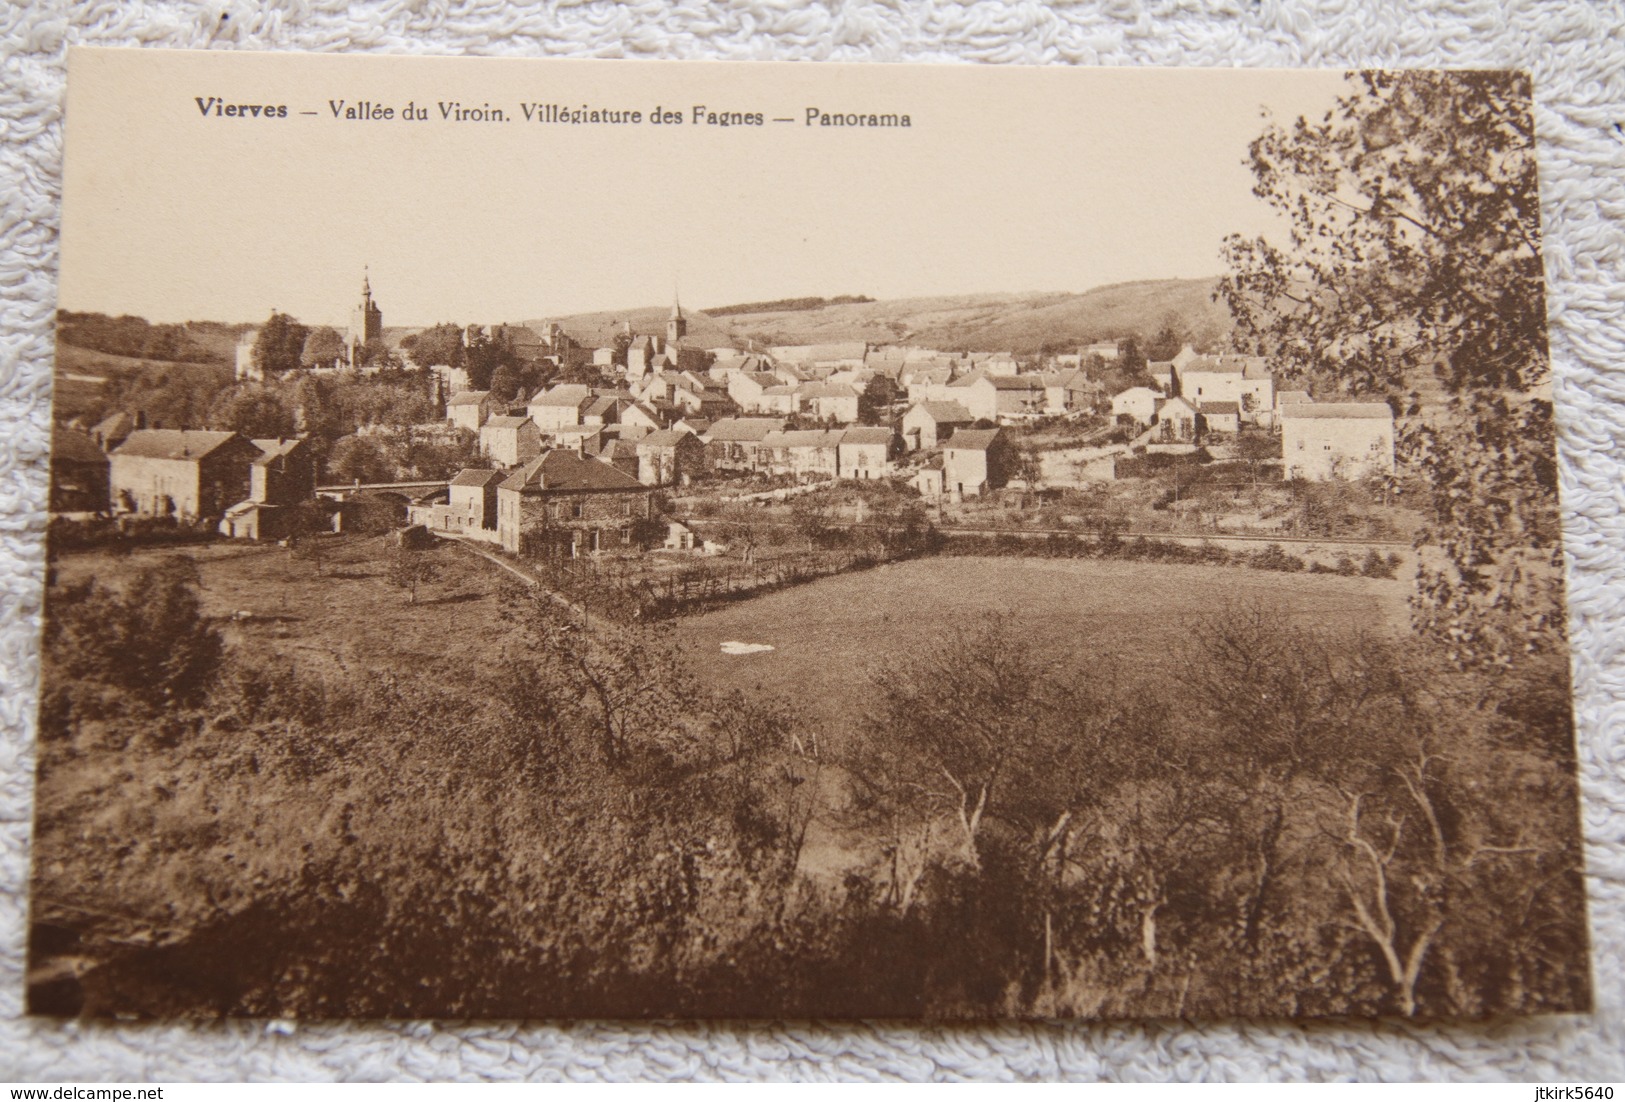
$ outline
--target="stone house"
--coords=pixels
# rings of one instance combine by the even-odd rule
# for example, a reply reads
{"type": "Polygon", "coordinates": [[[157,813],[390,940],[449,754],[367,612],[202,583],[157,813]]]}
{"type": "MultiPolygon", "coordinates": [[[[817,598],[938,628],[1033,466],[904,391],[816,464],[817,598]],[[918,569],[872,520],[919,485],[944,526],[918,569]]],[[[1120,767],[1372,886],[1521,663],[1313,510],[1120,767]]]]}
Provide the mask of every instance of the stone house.
{"type": "Polygon", "coordinates": [[[1199,421],[1198,425],[1202,433],[1219,433],[1234,434],[1240,431],[1241,410],[1238,402],[1205,401],[1198,404],[1199,421]]]}
{"type": "Polygon", "coordinates": [[[687,431],[668,429],[643,436],[635,442],[638,460],[637,478],[642,484],[653,486],[681,485],[703,474],[706,448],[696,435],[687,431]]]}
{"type": "Polygon", "coordinates": [[[1198,410],[1191,400],[1181,397],[1157,399],[1155,421],[1158,428],[1158,439],[1167,442],[1183,442],[1193,440],[1196,433],[1198,410]]]}
{"type": "Polygon", "coordinates": [[[771,473],[792,475],[799,479],[839,477],[839,445],[843,432],[836,430],[783,430],[770,433],[763,439],[762,449],[768,469],[771,473]]]}
{"type": "Polygon", "coordinates": [[[432,505],[424,524],[432,531],[498,543],[497,489],[508,476],[508,472],[483,469],[464,469],[452,478],[448,486],[448,499],[445,505],[432,505]]]}
{"type": "Polygon", "coordinates": [[[229,537],[262,540],[282,539],[294,534],[293,507],[315,497],[316,467],[314,453],[307,436],[257,440],[252,441],[262,454],[251,463],[248,497],[227,509],[220,523],[220,531],[229,537]]]}
{"type": "Polygon", "coordinates": [[[991,375],[983,374],[973,378],[963,386],[963,397],[957,399],[979,420],[1001,422],[1042,413],[1045,406],[1045,385],[1040,377],[1032,375],[991,375]]]}
{"type": "Polygon", "coordinates": [[[1265,358],[1239,355],[1198,356],[1180,368],[1178,378],[1178,395],[1198,405],[1208,402],[1237,402],[1243,419],[1251,421],[1254,414],[1274,409],[1274,385],[1265,358]]]}
{"type": "Polygon", "coordinates": [[[1393,414],[1387,403],[1328,402],[1291,404],[1280,409],[1284,471],[1286,478],[1325,482],[1337,478],[1350,480],[1395,472],[1393,414]]]}
{"type": "Polygon", "coordinates": [[[477,435],[492,412],[492,405],[488,391],[465,390],[452,396],[446,403],[447,418],[454,425],[477,435]]]}
{"type": "Polygon", "coordinates": [[[859,413],[859,391],[848,384],[823,382],[810,382],[802,385],[796,393],[796,399],[800,410],[816,420],[847,424],[857,421],[859,413]]]}
{"type": "Polygon", "coordinates": [[[769,372],[751,371],[738,371],[727,377],[726,386],[728,395],[744,413],[760,411],[763,392],[769,388],[782,385],[778,377],[769,372]]]}
{"type": "Polygon", "coordinates": [[[233,504],[249,497],[252,464],[263,454],[253,442],[233,432],[143,429],[132,432],[110,456],[109,481],[111,504],[115,511],[190,519],[219,517],[233,504]]]}
{"type": "Polygon", "coordinates": [[[593,405],[595,397],[589,387],[579,384],[561,384],[549,389],[539,390],[526,405],[526,413],[539,429],[545,430],[582,424],[585,411],[593,405]]]}
{"type": "Polygon", "coordinates": [[[904,446],[910,451],[933,448],[946,439],[956,430],[974,425],[975,419],[965,407],[956,402],[936,401],[922,401],[911,406],[902,419],[902,434],[904,446]]]}
{"type": "Polygon", "coordinates": [[[1129,388],[1114,396],[1111,401],[1111,414],[1114,420],[1126,416],[1139,425],[1150,425],[1156,417],[1157,405],[1162,399],[1152,388],[1142,386],[1129,388]]]}
{"type": "Polygon", "coordinates": [[[504,415],[489,418],[480,431],[479,452],[501,466],[510,468],[520,466],[539,454],[541,447],[541,432],[535,421],[528,417],[504,415]]]}
{"type": "Polygon", "coordinates": [[[769,434],[783,429],[784,421],[778,418],[758,417],[736,417],[717,420],[702,438],[705,444],[707,465],[713,469],[751,471],[763,469],[765,464],[761,455],[764,440],[769,434]]]}
{"type": "Polygon", "coordinates": [[[942,448],[942,474],[943,492],[955,498],[975,496],[999,489],[1008,483],[1017,468],[1016,449],[1007,432],[996,429],[959,429],[942,448]]]}
{"type": "Polygon", "coordinates": [[[511,553],[537,557],[577,557],[595,552],[636,547],[640,522],[655,520],[654,490],[607,463],[561,450],[540,455],[509,475],[499,486],[497,524],[501,546],[511,553]]]}
{"type": "Polygon", "coordinates": [[[892,460],[898,450],[898,437],[889,427],[854,426],[842,432],[837,447],[837,471],[839,477],[864,480],[882,478],[891,472],[892,460]]]}

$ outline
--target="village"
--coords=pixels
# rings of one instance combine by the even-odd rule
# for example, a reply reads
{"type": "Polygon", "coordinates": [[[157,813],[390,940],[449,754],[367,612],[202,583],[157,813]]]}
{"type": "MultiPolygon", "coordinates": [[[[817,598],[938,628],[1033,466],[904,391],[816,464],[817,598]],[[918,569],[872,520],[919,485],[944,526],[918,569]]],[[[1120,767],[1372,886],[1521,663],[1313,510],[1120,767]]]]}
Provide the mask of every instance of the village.
{"type": "MultiPolygon", "coordinates": [[[[756,561],[778,527],[787,544],[808,533],[807,513],[818,513],[808,551],[873,526],[877,509],[955,535],[1001,531],[1248,540],[1336,536],[1374,546],[1400,545],[1404,526],[1370,503],[1356,518],[1310,526],[1284,486],[1355,485],[1390,487],[1394,482],[1394,414],[1386,402],[1316,401],[1306,390],[1278,388],[1263,357],[1198,352],[1187,343],[1167,361],[1147,361],[1131,339],[1103,341],[1040,357],[851,342],[755,348],[701,347],[688,338],[688,320],[675,299],[663,332],[578,333],[558,325],[494,327],[512,359],[546,382],[508,398],[474,387],[459,344],[415,348],[409,334],[391,353],[429,389],[438,420],[403,425],[381,418],[356,433],[443,440],[460,465],[428,475],[338,480],[325,443],[306,431],[269,439],[184,424],[148,425],[143,411],[116,410],[91,426],[57,425],[52,443],[52,514],[161,520],[244,540],[289,541],[331,532],[405,530],[411,538],[468,541],[532,563],[639,559],[655,573],[696,558],[756,561]]],[[[385,328],[368,276],[343,337],[297,371],[358,379],[374,372],[385,328]]],[[[236,386],[252,389],[268,379],[258,330],[247,330],[236,345],[236,386]]]]}

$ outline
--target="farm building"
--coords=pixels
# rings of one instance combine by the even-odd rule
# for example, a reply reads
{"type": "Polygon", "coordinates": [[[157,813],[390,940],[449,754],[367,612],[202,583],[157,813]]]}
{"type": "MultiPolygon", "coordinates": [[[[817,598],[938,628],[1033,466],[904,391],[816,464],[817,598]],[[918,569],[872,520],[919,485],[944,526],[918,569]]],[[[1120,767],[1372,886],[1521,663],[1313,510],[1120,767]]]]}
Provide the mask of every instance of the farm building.
{"type": "Polygon", "coordinates": [[[182,518],[219,518],[229,506],[249,497],[252,464],[263,454],[253,442],[233,432],[146,429],[133,432],[111,453],[109,475],[111,502],[116,511],[182,518]]]}

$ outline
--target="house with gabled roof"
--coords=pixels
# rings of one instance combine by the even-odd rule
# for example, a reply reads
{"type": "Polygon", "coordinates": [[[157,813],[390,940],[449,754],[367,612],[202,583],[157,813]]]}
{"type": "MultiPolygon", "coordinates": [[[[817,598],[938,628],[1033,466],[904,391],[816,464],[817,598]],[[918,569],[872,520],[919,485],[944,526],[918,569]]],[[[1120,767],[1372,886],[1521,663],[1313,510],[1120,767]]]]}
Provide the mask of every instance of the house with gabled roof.
{"type": "Polygon", "coordinates": [[[1211,402],[1205,401],[1198,404],[1198,429],[1201,434],[1216,433],[1236,434],[1240,431],[1241,408],[1238,402],[1211,402]]]}
{"type": "Polygon", "coordinates": [[[110,454],[109,483],[114,511],[192,519],[220,517],[228,507],[249,497],[252,464],[263,454],[253,442],[233,432],[186,430],[141,429],[133,432],[110,454]]]}
{"type": "Polygon", "coordinates": [[[1192,401],[1183,397],[1175,397],[1157,400],[1154,422],[1158,430],[1157,437],[1162,443],[1187,443],[1195,438],[1199,411],[1192,401]]]}
{"type": "Polygon", "coordinates": [[[706,446],[707,464],[714,469],[749,471],[765,469],[761,453],[763,442],[769,433],[782,430],[785,422],[782,418],[764,417],[731,417],[715,421],[701,438],[706,446]]]}
{"type": "Polygon", "coordinates": [[[959,429],[942,447],[942,491],[955,499],[981,495],[1001,488],[1007,484],[1017,468],[1016,448],[1006,429],[959,429]]]}
{"type": "Polygon", "coordinates": [[[635,442],[638,461],[638,479],[642,484],[654,486],[682,485],[704,473],[706,448],[697,435],[686,430],[666,429],[645,435],[635,442]]]}
{"type": "Polygon", "coordinates": [[[841,432],[837,447],[837,477],[864,480],[887,477],[893,470],[892,460],[900,450],[900,441],[890,427],[870,426],[853,426],[841,432]]]}
{"type": "Polygon", "coordinates": [[[581,424],[585,413],[597,400],[590,387],[580,384],[561,384],[548,388],[540,389],[526,404],[526,413],[539,429],[544,430],[581,424]]]}
{"type": "Polygon", "coordinates": [[[509,474],[498,488],[498,534],[503,549],[530,557],[574,557],[604,551],[638,548],[639,524],[656,518],[654,490],[606,462],[560,449],[542,454],[509,474]]]}
{"type": "Polygon", "coordinates": [[[1111,414],[1114,420],[1126,417],[1140,425],[1150,425],[1155,419],[1158,402],[1163,399],[1152,388],[1140,386],[1126,389],[1113,396],[1111,400],[1111,414]]]}
{"type": "Polygon", "coordinates": [[[842,424],[850,424],[858,420],[859,392],[853,387],[846,384],[823,382],[811,382],[802,385],[797,392],[796,397],[800,411],[820,421],[831,421],[842,424]]]}
{"type": "Polygon", "coordinates": [[[447,418],[453,425],[477,434],[492,412],[493,406],[488,391],[465,390],[449,398],[446,403],[447,418]]]}
{"type": "Polygon", "coordinates": [[[503,415],[489,418],[481,428],[478,445],[479,453],[502,467],[516,467],[536,456],[542,448],[541,431],[534,420],[525,416],[503,415]]]}
{"type": "Polygon", "coordinates": [[[933,448],[946,439],[956,430],[974,425],[976,418],[962,404],[946,401],[920,401],[911,406],[902,419],[902,437],[905,448],[910,451],[933,448]]]}
{"type": "Polygon", "coordinates": [[[762,454],[765,458],[766,468],[770,473],[792,475],[799,479],[816,478],[837,478],[839,473],[839,444],[843,433],[839,430],[782,430],[768,433],[762,440],[762,454]]]}
{"type": "Polygon", "coordinates": [[[1391,408],[1384,402],[1314,402],[1289,404],[1279,410],[1285,478],[1313,481],[1349,480],[1394,473],[1394,417],[1391,408]]]}

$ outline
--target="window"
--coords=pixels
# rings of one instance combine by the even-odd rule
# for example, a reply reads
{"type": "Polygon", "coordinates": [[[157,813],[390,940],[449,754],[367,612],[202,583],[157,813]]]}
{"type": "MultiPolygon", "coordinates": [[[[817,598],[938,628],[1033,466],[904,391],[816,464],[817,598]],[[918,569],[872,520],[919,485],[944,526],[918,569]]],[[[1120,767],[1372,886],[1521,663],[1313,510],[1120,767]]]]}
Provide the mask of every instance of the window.
{"type": "Polygon", "coordinates": [[[579,501],[571,502],[570,509],[570,516],[574,519],[580,519],[583,515],[583,504],[579,501]]]}

